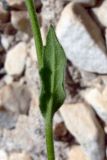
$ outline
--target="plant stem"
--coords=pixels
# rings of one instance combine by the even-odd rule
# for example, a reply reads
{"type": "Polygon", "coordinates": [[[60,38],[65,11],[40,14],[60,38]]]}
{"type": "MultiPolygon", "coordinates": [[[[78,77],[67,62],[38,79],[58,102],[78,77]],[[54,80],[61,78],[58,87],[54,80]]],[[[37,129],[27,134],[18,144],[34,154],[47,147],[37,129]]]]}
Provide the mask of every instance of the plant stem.
{"type": "MultiPolygon", "coordinates": [[[[37,53],[39,67],[39,71],[43,65],[42,55],[43,51],[43,44],[41,36],[40,27],[38,21],[37,16],[35,12],[35,9],[33,0],[25,0],[26,4],[29,14],[31,22],[32,29],[35,41],[35,42],[37,53]]],[[[45,121],[45,127],[46,137],[47,153],[48,160],[55,160],[54,149],[53,135],[53,131],[52,126],[53,126],[52,113],[51,108],[52,110],[52,99],[49,103],[49,105],[47,107],[47,115],[45,121]]]]}
{"type": "Polygon", "coordinates": [[[29,14],[32,28],[32,30],[34,37],[36,47],[38,62],[39,66],[39,70],[41,68],[43,63],[42,60],[43,44],[41,36],[40,27],[38,21],[37,15],[35,11],[34,2],[33,0],[25,0],[26,4],[29,14]]]}
{"type": "Polygon", "coordinates": [[[45,124],[45,128],[46,140],[47,152],[48,160],[55,160],[55,155],[54,152],[55,154],[54,149],[53,135],[53,130],[52,125],[53,127],[53,122],[52,118],[49,118],[49,115],[47,119],[46,117],[45,124]]]}

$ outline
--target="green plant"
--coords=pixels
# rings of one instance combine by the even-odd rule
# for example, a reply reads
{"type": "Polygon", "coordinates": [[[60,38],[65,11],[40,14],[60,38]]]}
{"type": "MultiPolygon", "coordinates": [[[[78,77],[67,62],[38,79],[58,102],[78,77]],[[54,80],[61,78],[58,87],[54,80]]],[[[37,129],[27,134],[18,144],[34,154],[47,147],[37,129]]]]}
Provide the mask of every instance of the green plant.
{"type": "Polygon", "coordinates": [[[53,117],[55,113],[63,103],[65,98],[64,81],[64,73],[66,65],[66,59],[64,51],[57,38],[53,27],[51,25],[47,35],[46,46],[43,46],[43,44],[41,36],[39,24],[37,18],[37,16],[35,12],[34,1],[32,0],[25,0],[26,4],[30,17],[32,28],[33,33],[35,41],[37,53],[38,60],[39,70],[41,81],[41,88],[40,103],[40,107],[42,114],[44,118],[45,124],[46,140],[47,150],[47,154],[48,160],[55,160],[54,148],[53,139],[53,133],[52,129],[53,123],[53,117]]]}

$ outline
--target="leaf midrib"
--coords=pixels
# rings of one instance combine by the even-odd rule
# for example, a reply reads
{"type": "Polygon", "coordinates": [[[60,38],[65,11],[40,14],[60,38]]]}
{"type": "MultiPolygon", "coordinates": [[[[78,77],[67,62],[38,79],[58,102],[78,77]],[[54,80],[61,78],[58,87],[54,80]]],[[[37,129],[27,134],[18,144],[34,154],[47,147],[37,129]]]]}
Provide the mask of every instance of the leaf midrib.
{"type": "MultiPolygon", "coordinates": [[[[52,52],[54,52],[52,53],[55,56],[53,58],[54,59],[53,66],[52,66],[52,73],[54,74],[52,75],[53,79],[52,79],[52,97],[53,97],[55,91],[55,78],[56,78],[56,69],[55,68],[56,67],[56,51],[55,51],[56,48],[55,49],[56,45],[54,44],[54,41],[52,40],[52,44],[54,44],[54,45],[51,46],[52,47],[52,52]],[[54,46],[55,46],[55,47],[54,46]]],[[[53,33],[51,33],[51,39],[53,39],[52,37],[54,36],[52,36],[53,33]]]]}

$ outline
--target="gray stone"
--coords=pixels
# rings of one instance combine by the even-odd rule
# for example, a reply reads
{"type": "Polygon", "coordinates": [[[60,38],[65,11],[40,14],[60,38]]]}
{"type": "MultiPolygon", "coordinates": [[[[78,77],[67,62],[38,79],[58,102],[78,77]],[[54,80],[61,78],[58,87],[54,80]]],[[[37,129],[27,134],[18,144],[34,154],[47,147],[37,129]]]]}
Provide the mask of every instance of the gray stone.
{"type": "Polygon", "coordinates": [[[7,2],[10,6],[19,5],[23,3],[25,1],[23,0],[18,0],[20,1],[14,0],[6,0],[7,2]]]}
{"type": "Polygon", "coordinates": [[[76,66],[81,70],[89,71],[90,72],[94,72],[102,74],[107,73],[107,52],[106,48],[105,43],[100,30],[96,24],[91,18],[87,12],[82,6],[78,4],[70,3],[71,4],[67,5],[62,13],[61,17],[56,29],[57,35],[61,43],[64,48],[67,58],[76,66]]]}
{"type": "Polygon", "coordinates": [[[102,120],[107,124],[107,87],[103,88],[105,89],[93,88],[91,88],[81,92],[82,97],[87,101],[85,102],[87,102],[91,105],[102,120]]]}
{"type": "Polygon", "coordinates": [[[9,158],[9,160],[32,160],[31,156],[28,154],[24,152],[20,153],[12,153],[9,158]]]}
{"type": "Polygon", "coordinates": [[[10,112],[20,114],[18,113],[26,114],[28,113],[30,105],[31,97],[30,91],[28,89],[25,85],[21,85],[16,83],[14,83],[10,85],[7,85],[1,88],[0,93],[0,107],[5,109],[6,110],[10,112]]]}
{"type": "Polygon", "coordinates": [[[27,85],[31,92],[34,96],[35,98],[35,96],[38,97],[40,93],[40,81],[39,74],[38,65],[36,61],[32,61],[31,58],[32,57],[28,57],[26,61],[26,68],[25,75],[25,79],[27,83],[27,85]]]}
{"type": "Polygon", "coordinates": [[[5,69],[8,74],[14,76],[20,76],[22,73],[24,69],[26,60],[27,53],[27,49],[26,44],[27,43],[21,42],[19,43],[14,47],[9,50],[6,57],[5,64],[5,69]]]}
{"type": "Polygon", "coordinates": [[[97,85],[98,85],[98,80],[99,82],[100,84],[100,77],[98,76],[96,76],[96,74],[89,72],[81,71],[81,86],[90,87],[97,85]]]}
{"type": "Polygon", "coordinates": [[[103,0],[105,1],[102,1],[101,5],[99,5],[99,6],[92,9],[93,12],[95,16],[99,22],[103,27],[107,27],[107,0],[103,0]]]}
{"type": "MultiPolygon", "coordinates": [[[[61,12],[63,9],[64,1],[66,0],[41,0],[42,4],[43,4],[42,11],[42,27],[43,25],[45,36],[47,32],[50,25],[51,24],[55,25],[57,22],[60,16],[61,12]]],[[[67,2],[69,0],[65,1],[67,2]]]]}
{"type": "Polygon", "coordinates": [[[61,109],[60,110],[62,117],[63,118],[67,128],[70,132],[70,133],[74,135],[77,140],[81,145],[83,148],[85,152],[88,156],[90,160],[103,160],[105,156],[105,146],[104,133],[102,128],[96,117],[94,112],[93,111],[89,106],[82,103],[78,103],[76,104],[69,104],[63,105],[61,109]]]}
{"type": "MultiPolygon", "coordinates": [[[[28,116],[24,115],[20,115],[17,121],[17,123],[15,129],[11,130],[9,130],[5,129],[0,135],[0,148],[2,148],[8,152],[10,153],[14,151],[14,152],[18,152],[22,151],[27,153],[30,154],[33,159],[34,160],[40,159],[41,160],[47,160],[46,148],[45,139],[45,133],[43,117],[41,115],[40,111],[38,107],[38,103],[35,98],[34,100],[33,98],[30,109],[29,114],[28,116]]],[[[67,159],[66,150],[67,146],[66,143],[59,142],[55,141],[56,156],[56,160],[63,160],[67,159]]]]}
{"type": "Polygon", "coordinates": [[[16,125],[16,123],[18,118],[18,114],[14,114],[6,111],[0,111],[0,129],[5,129],[3,128],[10,129],[11,129],[15,127],[16,125]]]}

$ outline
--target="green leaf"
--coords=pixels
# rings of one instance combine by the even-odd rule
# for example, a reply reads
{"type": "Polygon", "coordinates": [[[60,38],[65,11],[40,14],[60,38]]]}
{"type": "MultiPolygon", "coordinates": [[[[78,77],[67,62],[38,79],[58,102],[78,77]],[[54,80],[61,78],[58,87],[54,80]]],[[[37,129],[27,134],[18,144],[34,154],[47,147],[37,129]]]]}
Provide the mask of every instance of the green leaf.
{"type": "Polygon", "coordinates": [[[45,48],[44,46],[43,61],[43,67],[40,71],[42,90],[41,88],[40,103],[40,108],[42,113],[45,118],[50,115],[51,117],[52,118],[54,114],[59,108],[63,103],[65,98],[64,81],[64,75],[66,64],[66,59],[64,51],[57,38],[53,27],[51,26],[48,33],[47,38],[47,42],[45,48]]]}

